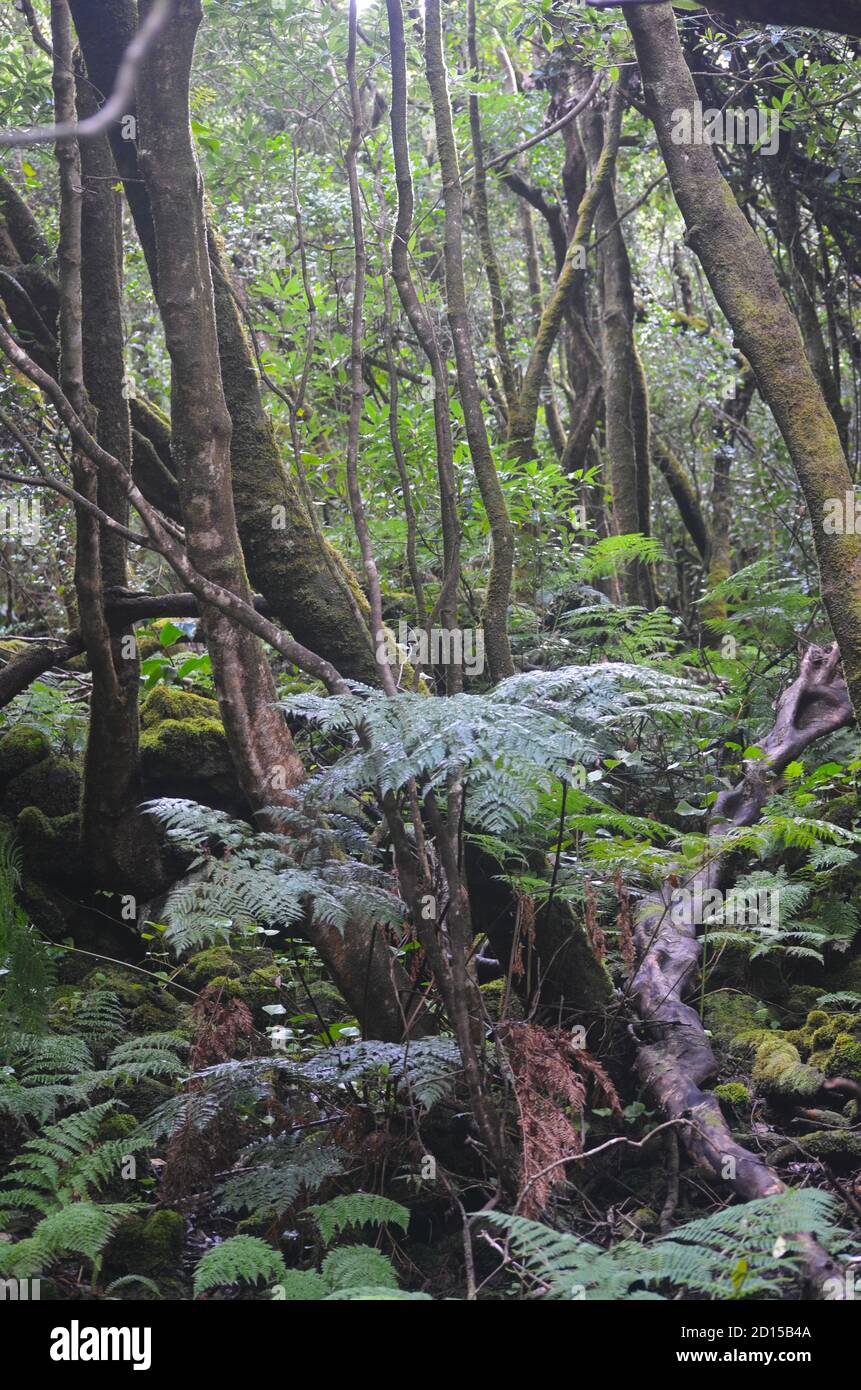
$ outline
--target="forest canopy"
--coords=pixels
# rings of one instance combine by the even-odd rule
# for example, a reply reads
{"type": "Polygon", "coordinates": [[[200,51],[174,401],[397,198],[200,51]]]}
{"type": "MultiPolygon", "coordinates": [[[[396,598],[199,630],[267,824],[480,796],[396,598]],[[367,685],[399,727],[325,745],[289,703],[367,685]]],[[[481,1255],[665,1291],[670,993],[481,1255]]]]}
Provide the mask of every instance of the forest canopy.
{"type": "Polygon", "coordinates": [[[861,1257],[861,742],[861,219],[861,5],[854,0],[588,4],[567,0],[17,0],[0,11],[0,1277],[5,1296],[60,1301],[848,1301],[861,1257]]]}

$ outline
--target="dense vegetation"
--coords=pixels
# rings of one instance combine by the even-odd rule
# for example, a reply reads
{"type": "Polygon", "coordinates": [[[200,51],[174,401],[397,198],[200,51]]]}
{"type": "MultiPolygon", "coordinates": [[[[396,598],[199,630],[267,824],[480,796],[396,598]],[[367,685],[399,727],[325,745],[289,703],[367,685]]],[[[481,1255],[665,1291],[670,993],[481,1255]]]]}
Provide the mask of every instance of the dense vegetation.
{"type": "Polygon", "coordinates": [[[359,0],[24,0],[0,13],[0,569],[0,1280],[41,1280],[42,1299],[848,1299],[861,1255],[861,743],[861,527],[854,515],[861,446],[860,16],[858,4],[788,4],[781,24],[760,3],[581,5],[568,0],[359,0]]]}

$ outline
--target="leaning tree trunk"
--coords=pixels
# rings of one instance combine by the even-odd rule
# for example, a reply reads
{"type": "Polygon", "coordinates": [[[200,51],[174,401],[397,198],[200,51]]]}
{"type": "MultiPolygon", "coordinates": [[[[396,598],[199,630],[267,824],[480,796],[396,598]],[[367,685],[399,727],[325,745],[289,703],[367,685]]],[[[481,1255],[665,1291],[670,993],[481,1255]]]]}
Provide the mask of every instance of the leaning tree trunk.
{"type": "MultiPolygon", "coordinates": [[[[637,1069],[646,1090],[669,1119],[685,1121],[680,1134],[692,1160],[712,1179],[723,1182],[744,1199],[762,1198],[785,1190],[782,1181],[761,1157],[745,1149],[733,1137],[713,1093],[703,1088],[716,1079],[717,1063],[699,1014],[684,999],[692,991],[701,956],[694,912],[677,899],[678,885],[669,883],[642,905],[635,931],[638,964],[629,987],[645,1040],[638,1046],[637,1069]]],[[[788,764],[815,740],[850,723],[854,714],[840,669],[838,648],[811,647],[803,658],[797,680],[779,697],[773,729],[760,743],[763,759],[747,763],[743,781],[717,798],[710,834],[717,839],[734,826],[747,826],[758,820],[771,786],[788,764]]],[[[727,879],[727,860],[717,847],[707,866],[684,885],[692,902],[695,891],[722,887],[727,879]]],[[[816,1282],[836,1272],[824,1251],[808,1238],[805,1257],[810,1277],[816,1282]]]]}
{"type": "Polygon", "coordinates": [[[671,5],[629,8],[626,13],[634,40],[646,97],[674,192],[688,229],[688,239],[699,257],[716,298],[734,332],[736,344],[752,365],[761,395],[773,413],[795,467],[811,519],[825,605],[841,654],[848,688],[856,713],[861,711],[861,535],[830,535],[822,522],[829,499],[843,500],[853,487],[837,428],[806,357],[797,323],[780,290],[768,252],[745,217],[720,172],[710,145],[681,145],[673,143],[674,111],[693,108],[698,96],[681,47],[671,5]]]}

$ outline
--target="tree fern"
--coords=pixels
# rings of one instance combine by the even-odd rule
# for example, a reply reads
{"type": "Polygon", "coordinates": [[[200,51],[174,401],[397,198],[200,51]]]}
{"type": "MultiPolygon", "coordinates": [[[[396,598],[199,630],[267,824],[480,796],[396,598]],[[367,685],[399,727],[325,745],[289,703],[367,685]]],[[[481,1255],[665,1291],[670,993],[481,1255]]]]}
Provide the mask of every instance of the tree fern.
{"type": "MultiPolygon", "coordinates": [[[[322,839],[312,837],[290,845],[290,854],[285,850],[286,841],[269,834],[256,834],[249,825],[191,802],[165,799],[150,804],[149,808],[175,842],[194,847],[208,840],[230,851],[224,858],[209,857],[198,864],[193,878],[177,886],[168,896],[163,913],[169,928],[165,937],[177,954],[228,939],[232,932],[248,933],[264,927],[280,928],[298,924],[309,914],[317,921],[344,931],[349,923],[399,925],[403,919],[405,907],[393,890],[389,877],[377,866],[339,853],[330,858],[321,858],[322,839]]],[[[358,842],[364,846],[367,839],[357,830],[358,842]]]]}
{"type": "Polygon", "coordinates": [[[369,1040],[346,1047],[336,1046],[320,1052],[300,1066],[301,1075],[317,1085],[354,1083],[374,1075],[390,1077],[411,1094],[420,1106],[428,1109],[452,1091],[460,1073],[461,1061],[459,1050],[451,1038],[433,1037],[400,1044],[369,1040]]]}
{"type": "Polygon", "coordinates": [[[651,712],[701,714],[711,709],[711,697],[685,680],[623,662],[598,666],[569,666],[553,672],[535,671],[505,679],[488,695],[464,694],[430,700],[404,691],[393,699],[359,686],[355,694],[332,697],[299,694],[282,705],[292,714],[302,716],[329,734],[361,733],[363,737],[334,765],[324,769],[306,783],[307,796],[324,805],[352,792],[375,788],[397,792],[416,778],[424,791],[443,790],[452,772],[462,775],[467,789],[469,822],[496,835],[523,823],[536,813],[540,795],[554,780],[569,775],[572,765],[592,765],[614,745],[610,734],[628,719],[651,712]]]}

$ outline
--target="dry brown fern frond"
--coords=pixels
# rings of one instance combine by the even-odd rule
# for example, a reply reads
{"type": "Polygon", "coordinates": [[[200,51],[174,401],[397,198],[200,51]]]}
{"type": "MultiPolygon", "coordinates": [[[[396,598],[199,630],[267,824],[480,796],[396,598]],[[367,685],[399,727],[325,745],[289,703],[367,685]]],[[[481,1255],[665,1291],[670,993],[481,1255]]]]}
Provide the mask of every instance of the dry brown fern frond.
{"type": "Polygon", "coordinates": [[[570,1034],[560,1030],[549,1030],[527,1023],[513,1022],[504,1025],[499,1031],[511,1071],[518,1108],[522,1145],[519,1208],[525,1216],[540,1217],[554,1188],[564,1181],[565,1174],[561,1159],[582,1152],[581,1136],[573,1120],[581,1113],[586,1097],[586,1085],[574,1066],[576,1052],[570,1034]]]}

